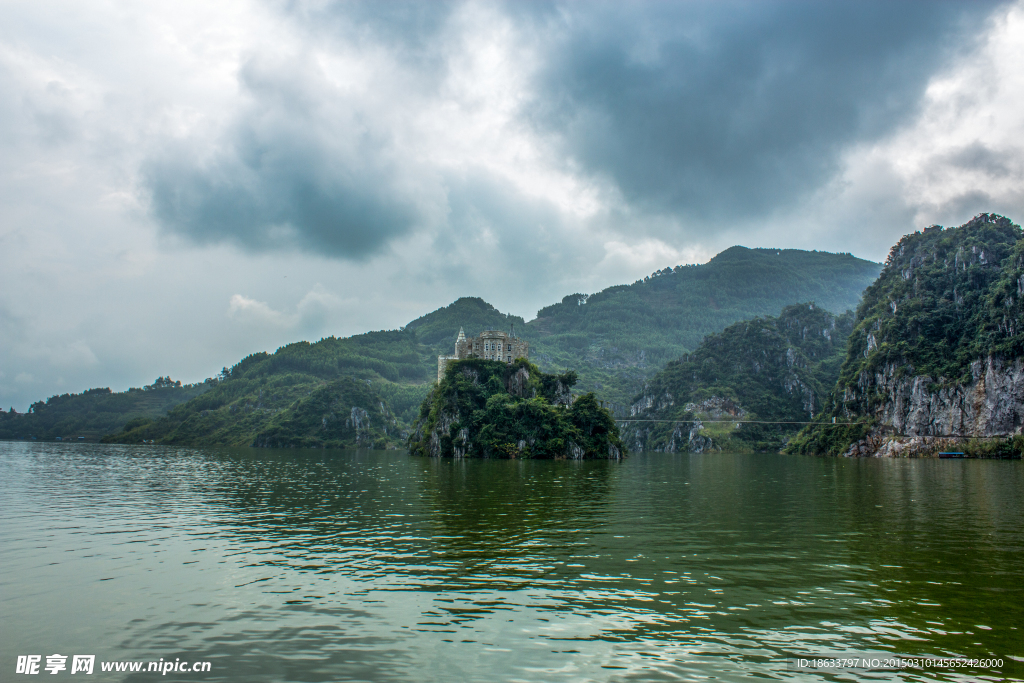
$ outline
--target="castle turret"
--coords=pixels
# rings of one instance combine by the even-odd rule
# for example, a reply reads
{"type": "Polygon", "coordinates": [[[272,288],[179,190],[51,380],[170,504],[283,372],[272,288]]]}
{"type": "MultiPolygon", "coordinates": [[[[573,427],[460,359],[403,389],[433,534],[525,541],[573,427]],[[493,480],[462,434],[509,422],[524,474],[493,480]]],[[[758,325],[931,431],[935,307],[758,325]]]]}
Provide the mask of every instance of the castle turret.
{"type": "Polygon", "coordinates": [[[514,322],[508,334],[497,330],[486,330],[476,337],[467,338],[461,326],[455,345],[455,353],[451,355],[442,355],[438,357],[438,383],[443,379],[449,361],[458,360],[473,357],[489,360],[500,361],[511,363],[518,358],[528,358],[529,352],[529,343],[514,336],[514,322]]]}

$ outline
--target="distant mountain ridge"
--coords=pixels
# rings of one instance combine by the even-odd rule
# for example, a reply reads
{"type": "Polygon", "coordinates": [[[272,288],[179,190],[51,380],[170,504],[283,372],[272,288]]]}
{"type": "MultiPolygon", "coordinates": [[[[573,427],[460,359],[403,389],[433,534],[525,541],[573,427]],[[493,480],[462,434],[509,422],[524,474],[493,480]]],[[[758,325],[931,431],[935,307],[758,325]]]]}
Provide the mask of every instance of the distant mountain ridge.
{"type": "Polygon", "coordinates": [[[93,388],[79,394],[55,395],[46,400],[34,403],[27,414],[0,411],[0,439],[51,439],[68,437],[95,440],[110,432],[120,430],[126,423],[140,419],[146,421],[166,414],[168,410],[206,392],[217,380],[192,385],[184,385],[162,376],[151,385],[122,392],[113,392],[108,388],[93,388]]]}
{"type": "MultiPolygon", "coordinates": [[[[735,321],[780,313],[785,306],[803,300],[840,312],[855,306],[861,293],[882,266],[845,254],[732,247],[705,264],[666,268],[630,285],[615,286],[591,295],[575,294],[541,310],[533,321],[501,312],[480,298],[465,297],[412,321],[402,329],[289,344],[272,353],[252,354],[204,385],[204,395],[168,405],[164,417],[147,412],[104,426],[120,433],[109,438],[124,442],[152,441],[188,445],[236,445],[263,444],[397,447],[404,442],[418,407],[436,378],[436,356],[451,351],[460,326],[470,335],[485,329],[514,330],[531,342],[531,361],[545,372],[578,371],[580,391],[594,391],[601,400],[623,406],[663,364],[695,348],[706,334],[718,332],[735,321]],[[370,427],[355,429],[354,407],[374,418],[358,422],[370,427]],[[341,379],[352,378],[366,385],[368,393],[341,379]]],[[[39,423],[34,414],[4,418],[13,435],[31,435],[39,423]]],[[[87,399],[79,409],[88,414],[87,399]]]]}
{"type": "Polygon", "coordinates": [[[507,330],[514,323],[516,331],[531,343],[531,360],[547,373],[570,368],[578,372],[580,390],[596,392],[602,399],[625,406],[643,385],[644,381],[668,362],[696,348],[705,336],[721,331],[731,323],[760,316],[778,316],[787,305],[812,301],[819,307],[838,314],[855,309],[865,288],[873,282],[883,266],[845,254],[797,250],[751,249],[735,245],[704,264],[663,269],[631,284],[610,287],[594,294],[569,294],[559,303],[542,308],[531,322],[501,313],[479,298],[462,298],[409,324],[419,335],[430,330],[423,340],[441,353],[450,353],[461,324],[469,335],[488,328],[507,330]]]}

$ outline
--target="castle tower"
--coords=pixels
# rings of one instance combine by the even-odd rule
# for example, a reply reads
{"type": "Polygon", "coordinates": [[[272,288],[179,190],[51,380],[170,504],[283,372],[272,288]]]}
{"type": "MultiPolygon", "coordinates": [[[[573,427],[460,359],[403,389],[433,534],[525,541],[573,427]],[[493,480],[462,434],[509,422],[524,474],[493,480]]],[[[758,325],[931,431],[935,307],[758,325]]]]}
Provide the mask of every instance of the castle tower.
{"type": "Polygon", "coordinates": [[[438,356],[438,383],[443,379],[447,366],[450,361],[473,357],[487,360],[500,361],[512,363],[516,358],[529,358],[529,343],[514,335],[514,322],[508,333],[495,330],[484,330],[479,336],[467,338],[461,326],[455,345],[454,354],[438,356]]]}

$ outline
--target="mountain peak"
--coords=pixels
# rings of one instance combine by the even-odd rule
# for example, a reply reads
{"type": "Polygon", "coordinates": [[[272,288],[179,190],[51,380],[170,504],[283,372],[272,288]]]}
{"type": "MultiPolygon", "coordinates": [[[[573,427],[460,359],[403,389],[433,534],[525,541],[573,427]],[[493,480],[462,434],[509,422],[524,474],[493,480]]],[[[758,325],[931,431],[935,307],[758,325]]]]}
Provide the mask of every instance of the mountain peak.
{"type": "Polygon", "coordinates": [[[460,328],[466,330],[468,335],[474,335],[485,329],[507,330],[514,323],[518,330],[526,330],[526,323],[521,317],[503,313],[480,297],[461,297],[452,303],[418,318],[407,325],[406,329],[414,330],[421,342],[436,348],[441,352],[450,353],[460,328]]]}

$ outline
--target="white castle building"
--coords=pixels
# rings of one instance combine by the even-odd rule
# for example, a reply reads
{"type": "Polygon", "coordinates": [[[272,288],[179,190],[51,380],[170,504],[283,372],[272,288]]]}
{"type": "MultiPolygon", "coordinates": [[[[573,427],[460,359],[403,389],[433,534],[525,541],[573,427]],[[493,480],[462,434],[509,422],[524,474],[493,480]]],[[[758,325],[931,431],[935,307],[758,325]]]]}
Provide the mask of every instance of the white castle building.
{"type": "Polygon", "coordinates": [[[529,343],[514,335],[514,328],[508,333],[496,330],[486,330],[476,337],[466,337],[461,327],[455,345],[455,354],[438,356],[438,382],[443,378],[449,361],[471,358],[479,358],[510,363],[519,358],[529,358],[529,343]]]}

